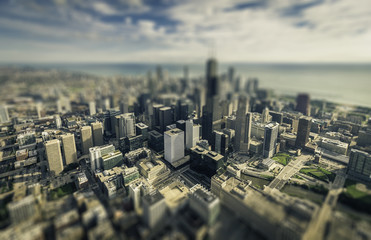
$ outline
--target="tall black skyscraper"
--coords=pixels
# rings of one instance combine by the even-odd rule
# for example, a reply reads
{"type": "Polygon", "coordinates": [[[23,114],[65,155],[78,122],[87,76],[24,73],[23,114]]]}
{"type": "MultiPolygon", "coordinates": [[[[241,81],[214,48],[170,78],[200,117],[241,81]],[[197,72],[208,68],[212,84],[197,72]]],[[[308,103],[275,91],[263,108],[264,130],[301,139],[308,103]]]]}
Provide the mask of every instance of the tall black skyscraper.
{"type": "Polygon", "coordinates": [[[206,90],[206,104],[203,109],[202,126],[202,138],[208,140],[210,143],[212,139],[213,123],[214,121],[218,120],[222,116],[219,116],[220,109],[217,109],[218,101],[218,91],[219,87],[217,73],[217,63],[216,59],[212,58],[207,61],[206,72],[207,89],[206,90]]]}
{"type": "Polygon", "coordinates": [[[310,114],[310,98],[309,94],[300,94],[297,96],[297,100],[296,111],[303,113],[305,115],[309,116],[310,114]]]}
{"type": "Polygon", "coordinates": [[[308,143],[310,128],[311,130],[311,118],[309,117],[301,117],[299,120],[296,142],[295,141],[295,146],[301,148],[306,147],[304,146],[308,143]]]}
{"type": "Polygon", "coordinates": [[[216,96],[218,93],[218,88],[217,69],[217,63],[216,59],[212,58],[207,61],[206,71],[207,89],[207,98],[210,98],[216,96]]]}

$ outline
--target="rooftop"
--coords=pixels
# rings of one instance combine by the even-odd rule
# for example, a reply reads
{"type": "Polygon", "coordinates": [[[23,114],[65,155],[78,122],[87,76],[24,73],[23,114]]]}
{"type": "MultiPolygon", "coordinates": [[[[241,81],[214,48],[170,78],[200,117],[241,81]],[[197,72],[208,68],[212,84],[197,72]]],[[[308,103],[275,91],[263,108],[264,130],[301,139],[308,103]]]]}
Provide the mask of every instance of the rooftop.
{"type": "Polygon", "coordinates": [[[177,135],[182,133],[183,131],[177,128],[176,128],[169,130],[164,133],[171,136],[173,135],[177,135]]]}
{"type": "Polygon", "coordinates": [[[152,205],[162,200],[163,198],[164,200],[164,196],[157,190],[153,192],[146,195],[142,198],[144,203],[146,203],[150,205],[152,205]]]}

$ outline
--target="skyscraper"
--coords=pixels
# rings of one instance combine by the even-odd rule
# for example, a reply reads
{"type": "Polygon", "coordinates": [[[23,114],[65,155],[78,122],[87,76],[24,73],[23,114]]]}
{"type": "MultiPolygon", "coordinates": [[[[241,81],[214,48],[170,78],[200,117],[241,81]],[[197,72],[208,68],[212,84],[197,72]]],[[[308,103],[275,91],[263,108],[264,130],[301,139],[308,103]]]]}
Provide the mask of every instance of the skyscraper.
{"type": "Polygon", "coordinates": [[[206,74],[207,87],[206,98],[206,104],[203,110],[202,123],[202,137],[210,142],[212,140],[213,122],[217,120],[221,117],[219,113],[220,111],[217,106],[218,102],[218,97],[217,99],[219,88],[219,80],[217,76],[217,63],[216,59],[212,58],[207,61],[206,74]]]}
{"type": "Polygon", "coordinates": [[[96,114],[96,106],[95,101],[90,101],[89,104],[89,114],[92,115],[96,114]]]}
{"type": "Polygon", "coordinates": [[[295,144],[296,147],[301,148],[306,147],[304,146],[308,143],[310,128],[311,130],[311,118],[309,117],[301,117],[299,120],[298,130],[297,132],[297,136],[295,144]]]}
{"type": "Polygon", "coordinates": [[[83,154],[88,154],[89,152],[89,148],[93,147],[93,144],[92,131],[90,126],[83,126],[81,129],[81,136],[82,150],[83,154]]]}
{"type": "Polygon", "coordinates": [[[262,123],[268,123],[269,121],[270,116],[269,111],[270,110],[266,107],[265,107],[262,113],[262,123]]]}
{"type": "Polygon", "coordinates": [[[60,146],[60,143],[58,139],[54,139],[44,143],[49,167],[49,169],[52,173],[53,171],[55,175],[59,175],[63,170],[63,164],[60,146]]]}
{"type": "Polygon", "coordinates": [[[164,159],[170,163],[172,163],[184,157],[185,154],[184,149],[184,132],[178,128],[174,128],[174,129],[169,130],[164,133],[164,159]]]}
{"type": "Polygon", "coordinates": [[[264,138],[263,153],[263,157],[268,158],[274,157],[273,156],[275,152],[275,149],[277,141],[279,124],[275,122],[271,122],[265,126],[264,138]]]}
{"type": "Polygon", "coordinates": [[[7,106],[3,105],[0,105],[0,123],[4,123],[9,121],[9,116],[7,106]]]}
{"type": "Polygon", "coordinates": [[[28,196],[17,201],[10,202],[7,207],[9,212],[11,222],[14,224],[19,224],[19,223],[27,220],[30,218],[34,217],[37,212],[35,199],[33,195],[28,195],[28,196]]]}
{"type": "Polygon", "coordinates": [[[167,207],[165,199],[158,190],[156,190],[144,196],[143,196],[142,200],[143,208],[143,219],[147,226],[151,228],[153,228],[158,225],[163,223],[160,221],[163,220],[166,215],[167,207]]]}
{"type": "Polygon", "coordinates": [[[103,127],[101,122],[95,122],[91,124],[92,131],[93,135],[93,142],[94,146],[99,146],[103,145],[103,127]]]}
{"type": "Polygon", "coordinates": [[[200,126],[198,124],[194,124],[193,119],[189,119],[185,122],[186,142],[186,148],[189,149],[195,146],[197,142],[199,139],[200,126]]]}
{"type": "Polygon", "coordinates": [[[173,123],[174,118],[173,116],[173,112],[171,107],[163,107],[159,109],[159,120],[161,131],[162,132],[164,132],[167,126],[173,123]]]}
{"type": "Polygon", "coordinates": [[[228,147],[229,143],[229,139],[228,135],[220,131],[214,130],[213,133],[213,137],[212,150],[223,155],[225,155],[227,152],[228,147]]]}
{"type": "Polygon", "coordinates": [[[142,135],[143,139],[143,141],[147,141],[149,137],[149,133],[148,126],[143,123],[138,123],[134,126],[136,126],[136,134],[138,135],[142,135]]]}
{"type": "Polygon", "coordinates": [[[299,94],[296,101],[297,103],[296,107],[296,111],[303,113],[305,115],[309,116],[310,114],[310,98],[309,94],[299,94]]]}
{"type": "Polygon", "coordinates": [[[251,128],[252,117],[251,113],[247,113],[248,111],[248,100],[246,96],[241,96],[239,100],[236,119],[235,132],[235,142],[234,146],[236,151],[247,153],[249,149],[250,140],[251,128]]]}
{"type": "Polygon", "coordinates": [[[89,149],[89,154],[91,166],[91,169],[94,171],[103,167],[102,158],[102,156],[108,155],[115,152],[115,147],[112,145],[105,145],[103,146],[97,147],[93,147],[89,149]]]}
{"type": "Polygon", "coordinates": [[[66,164],[67,165],[77,162],[77,157],[76,148],[75,139],[73,134],[66,134],[61,137],[63,146],[63,152],[66,164]]]}
{"type": "Polygon", "coordinates": [[[235,77],[235,69],[233,67],[229,67],[228,72],[228,80],[231,82],[233,82],[235,77]]]}
{"type": "Polygon", "coordinates": [[[116,138],[119,139],[125,137],[132,137],[136,135],[135,121],[135,117],[134,113],[126,113],[124,114],[123,114],[116,116],[116,138]]]}

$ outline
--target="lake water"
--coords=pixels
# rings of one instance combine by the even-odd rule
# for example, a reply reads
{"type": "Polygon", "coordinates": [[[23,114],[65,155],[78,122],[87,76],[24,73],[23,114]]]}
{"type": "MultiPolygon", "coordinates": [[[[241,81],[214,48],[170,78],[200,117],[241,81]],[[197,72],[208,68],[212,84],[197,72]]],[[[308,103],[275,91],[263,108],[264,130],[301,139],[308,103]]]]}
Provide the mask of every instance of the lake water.
{"type": "MultiPolygon", "coordinates": [[[[255,77],[259,78],[259,83],[261,87],[273,89],[280,94],[295,95],[300,92],[306,92],[310,94],[313,99],[324,99],[338,103],[349,104],[371,107],[371,64],[240,64],[226,64],[220,63],[218,71],[221,74],[226,73],[229,66],[233,66],[237,76],[241,76],[245,78],[251,77],[255,77]]],[[[107,64],[36,64],[27,66],[58,69],[82,72],[102,76],[129,75],[146,75],[148,71],[155,72],[156,64],[107,64]]],[[[177,64],[162,64],[163,69],[167,70],[170,76],[178,77],[183,75],[183,65],[177,64]]],[[[191,77],[205,76],[205,64],[188,64],[189,72],[191,77]]]]}

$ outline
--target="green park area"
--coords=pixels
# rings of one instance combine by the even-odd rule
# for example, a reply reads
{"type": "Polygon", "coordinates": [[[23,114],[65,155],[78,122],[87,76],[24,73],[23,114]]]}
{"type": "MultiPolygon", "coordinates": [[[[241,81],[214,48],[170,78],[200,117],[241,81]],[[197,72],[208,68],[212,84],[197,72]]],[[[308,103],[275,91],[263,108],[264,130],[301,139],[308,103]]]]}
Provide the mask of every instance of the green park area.
{"type": "Polygon", "coordinates": [[[358,211],[366,213],[371,214],[371,186],[366,187],[368,186],[365,185],[352,180],[347,179],[344,186],[346,188],[344,192],[339,196],[339,201],[344,204],[345,204],[358,211]]]}
{"type": "Polygon", "coordinates": [[[50,198],[51,200],[55,200],[67,195],[68,195],[76,191],[76,187],[74,183],[73,182],[68,184],[67,184],[55,189],[50,191],[50,198]]]}
{"type": "Polygon", "coordinates": [[[291,158],[291,156],[289,154],[285,153],[277,153],[272,159],[281,164],[285,166],[290,162],[291,158]]]}
{"type": "Polygon", "coordinates": [[[322,181],[329,182],[334,180],[336,176],[337,175],[323,168],[319,167],[315,167],[313,168],[302,168],[300,171],[300,173],[302,173],[322,181]]]}

